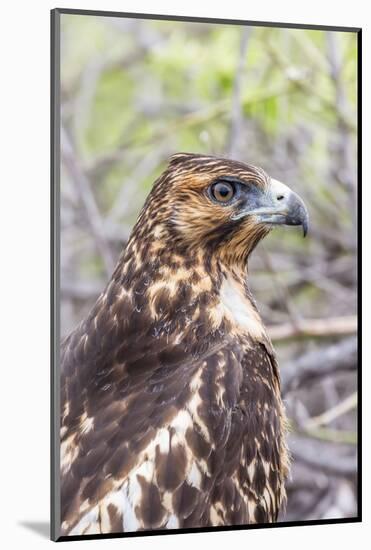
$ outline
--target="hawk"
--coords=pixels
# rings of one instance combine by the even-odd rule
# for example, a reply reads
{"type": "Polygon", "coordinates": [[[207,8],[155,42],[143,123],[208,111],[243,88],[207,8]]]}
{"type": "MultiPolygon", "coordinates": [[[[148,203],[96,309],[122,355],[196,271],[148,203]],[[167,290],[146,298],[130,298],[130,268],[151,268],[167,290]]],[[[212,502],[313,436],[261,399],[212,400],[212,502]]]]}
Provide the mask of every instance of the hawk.
{"type": "Polygon", "coordinates": [[[309,216],[302,199],[285,185],[270,177],[260,168],[237,161],[194,154],[180,153],[171,157],[167,167],[152,188],[109,282],[88,315],[61,344],[61,534],[66,536],[275,522],[285,499],[285,479],[288,473],[289,457],[285,442],[286,420],[280,393],[280,377],[275,354],[249,289],[247,270],[249,256],[260,240],[276,225],[301,225],[306,234],[309,216]]]}

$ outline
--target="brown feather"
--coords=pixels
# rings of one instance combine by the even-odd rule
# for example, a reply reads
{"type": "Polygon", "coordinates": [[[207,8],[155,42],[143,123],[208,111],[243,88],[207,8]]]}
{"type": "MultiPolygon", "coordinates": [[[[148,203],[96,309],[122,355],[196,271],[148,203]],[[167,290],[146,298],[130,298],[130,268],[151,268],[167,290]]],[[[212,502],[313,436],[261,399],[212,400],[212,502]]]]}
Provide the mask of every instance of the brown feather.
{"type": "Polygon", "coordinates": [[[62,344],[61,471],[62,534],[75,534],[161,528],[194,527],[276,521],[278,512],[285,499],[284,481],[288,471],[288,455],[285,444],[285,416],[281,399],[278,369],[274,353],[247,287],[246,264],[249,254],[268,230],[264,227],[232,222],[227,207],[211,204],[205,197],[205,187],[218,176],[231,175],[266,189],[270,181],[262,170],[239,162],[179,153],[172,158],[167,169],[153,187],[110,281],[88,316],[62,344]],[[229,283],[250,312],[254,331],[240,325],[221,299],[222,287],[229,283]]]}

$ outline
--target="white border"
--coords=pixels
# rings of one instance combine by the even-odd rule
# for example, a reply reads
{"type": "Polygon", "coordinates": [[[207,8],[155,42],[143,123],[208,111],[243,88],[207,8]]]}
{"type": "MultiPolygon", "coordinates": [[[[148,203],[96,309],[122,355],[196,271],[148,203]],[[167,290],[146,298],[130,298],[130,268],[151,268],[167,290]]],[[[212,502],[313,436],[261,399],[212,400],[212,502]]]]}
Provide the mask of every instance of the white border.
{"type": "MultiPolygon", "coordinates": [[[[361,0],[340,3],[319,1],[299,2],[291,0],[248,2],[233,0],[221,3],[190,0],[186,2],[138,0],[85,0],[56,3],[46,0],[20,1],[2,6],[0,39],[1,65],[1,94],[0,109],[2,152],[0,165],[1,183],[1,306],[1,327],[2,343],[1,352],[2,485],[2,542],[6,548],[39,548],[51,543],[21,522],[47,522],[49,517],[49,198],[49,10],[56,7],[140,12],[300,23],[363,27],[364,87],[363,115],[366,122],[371,120],[369,101],[371,94],[368,54],[371,50],[370,29],[371,17],[368,13],[368,2],[361,0]]],[[[172,548],[174,544],[181,550],[193,545],[229,546],[236,548],[252,545],[261,547],[313,549],[315,543],[320,548],[348,549],[352,544],[363,548],[362,539],[367,540],[371,535],[367,499],[364,503],[364,524],[305,527],[282,529],[183,535],[106,541],[70,542],[71,546],[88,544],[90,548],[106,545],[134,548],[172,548]]],[[[371,229],[368,208],[371,203],[370,142],[370,124],[364,126],[363,208],[364,212],[364,327],[371,327],[370,310],[371,302],[367,282],[370,278],[367,238],[371,229]]],[[[371,411],[366,389],[371,388],[369,370],[370,342],[365,329],[364,356],[364,427],[368,425],[371,411]]],[[[366,497],[371,483],[368,465],[370,461],[370,430],[366,428],[363,441],[365,450],[363,479],[366,497]]]]}

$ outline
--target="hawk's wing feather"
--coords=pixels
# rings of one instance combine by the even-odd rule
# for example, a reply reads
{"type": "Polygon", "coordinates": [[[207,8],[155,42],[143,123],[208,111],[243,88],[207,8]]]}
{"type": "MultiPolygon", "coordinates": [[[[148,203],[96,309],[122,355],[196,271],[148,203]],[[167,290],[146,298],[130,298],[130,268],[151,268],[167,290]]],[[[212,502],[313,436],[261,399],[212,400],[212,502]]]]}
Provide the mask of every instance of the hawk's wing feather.
{"type": "MultiPolygon", "coordinates": [[[[253,431],[260,423],[257,417],[256,398],[250,392],[260,392],[263,401],[271,404],[272,396],[262,379],[255,384],[246,383],[248,374],[255,376],[248,365],[266,359],[266,369],[273,367],[270,355],[260,344],[258,350],[242,348],[233,340],[211,338],[212,344],[201,354],[187,347],[187,362],[179,346],[171,341],[165,346],[160,343],[158,352],[150,354],[150,360],[135,367],[128,361],[122,368],[122,379],[116,380],[117,388],[113,396],[107,390],[107,385],[112,383],[107,373],[103,373],[104,384],[88,388],[79,422],[66,431],[64,442],[68,441],[64,455],[67,468],[62,479],[63,529],[71,534],[210,525],[247,523],[272,520],[277,513],[282,497],[276,497],[279,447],[271,457],[271,446],[261,450],[265,461],[270,461],[270,471],[264,471],[263,461],[257,455],[253,431]],[[245,477],[250,465],[250,480],[245,477]]],[[[267,426],[274,438],[275,414],[273,405],[266,413],[267,426]]],[[[75,364],[75,378],[81,367],[75,364]]],[[[259,377],[265,371],[259,365],[259,377]]]]}
{"type": "MultiPolygon", "coordinates": [[[[101,297],[89,318],[64,342],[62,352],[61,463],[62,471],[61,492],[63,532],[67,532],[85,517],[93,518],[92,511],[101,502],[116,493],[125,480],[128,485],[124,509],[140,506],[136,500],[140,493],[143,506],[142,527],[164,525],[168,511],[155,521],[146,510],[148,500],[145,496],[150,476],[155,476],[156,483],[150,483],[152,493],[147,496],[151,502],[168,491],[175,491],[173,505],[185,518],[198,503],[195,487],[199,473],[191,469],[192,453],[198,453],[205,461],[211,453],[210,442],[205,439],[205,418],[195,429],[199,405],[206,396],[200,397],[198,377],[206,361],[213,357],[226,343],[225,337],[220,338],[221,332],[203,334],[198,326],[199,339],[194,339],[183,326],[181,343],[177,342],[178,327],[167,330],[166,320],[154,323],[135,320],[136,309],[126,308],[126,318],[132,318],[139,335],[140,347],[133,342],[130,323],[112,323],[112,315],[101,314],[101,308],[107,304],[107,298],[101,297]]],[[[216,426],[215,435],[222,429],[216,426]]]]}

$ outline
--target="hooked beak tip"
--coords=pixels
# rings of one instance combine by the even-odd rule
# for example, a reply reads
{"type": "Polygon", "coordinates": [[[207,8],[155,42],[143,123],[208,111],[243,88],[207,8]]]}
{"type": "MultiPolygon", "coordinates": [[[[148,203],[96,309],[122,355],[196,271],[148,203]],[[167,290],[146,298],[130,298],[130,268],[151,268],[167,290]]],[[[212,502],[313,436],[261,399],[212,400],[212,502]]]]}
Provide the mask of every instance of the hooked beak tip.
{"type": "Polygon", "coordinates": [[[301,223],[303,230],[303,237],[305,238],[308,232],[309,226],[309,218],[308,213],[305,207],[305,205],[303,209],[302,223],[301,223]]]}

